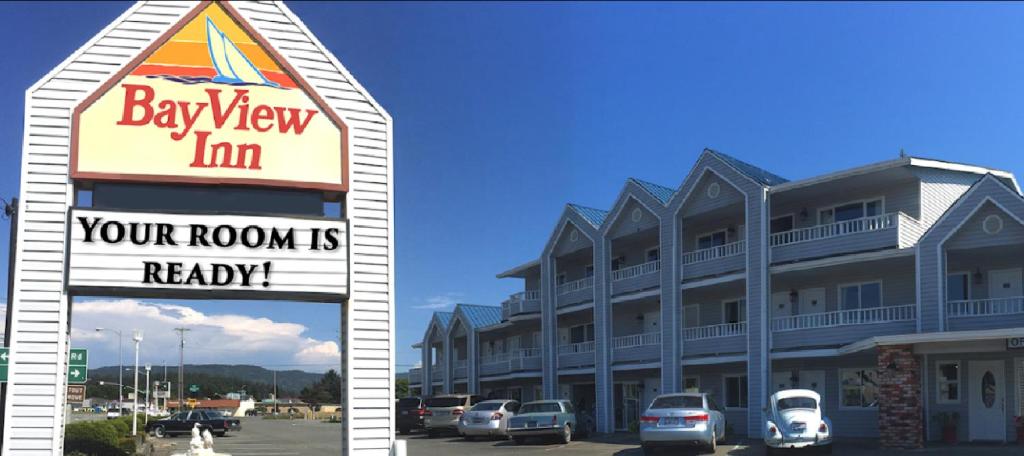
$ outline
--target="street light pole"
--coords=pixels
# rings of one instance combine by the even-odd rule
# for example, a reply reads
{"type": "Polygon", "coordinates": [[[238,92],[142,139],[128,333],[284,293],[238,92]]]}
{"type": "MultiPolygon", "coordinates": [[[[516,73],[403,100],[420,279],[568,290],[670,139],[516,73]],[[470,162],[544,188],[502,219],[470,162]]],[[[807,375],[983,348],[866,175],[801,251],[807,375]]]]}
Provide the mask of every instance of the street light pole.
{"type": "Polygon", "coordinates": [[[143,339],[143,332],[140,330],[133,330],[133,339],[135,343],[134,383],[133,388],[135,392],[133,396],[134,398],[132,417],[132,435],[133,437],[137,435],[137,416],[139,396],[138,385],[139,348],[140,343],[143,339]]]}
{"type": "Polygon", "coordinates": [[[146,377],[146,402],[145,406],[146,410],[145,417],[145,423],[148,424],[148,419],[149,411],[151,407],[150,388],[150,373],[152,365],[148,363],[145,365],[146,377]]]}
{"type": "Polygon", "coordinates": [[[173,329],[178,332],[180,341],[179,353],[178,388],[178,411],[182,411],[184,402],[183,395],[183,381],[184,377],[183,372],[183,351],[185,342],[184,339],[184,333],[189,330],[188,328],[181,327],[173,329]]]}
{"type": "Polygon", "coordinates": [[[99,327],[94,330],[98,332],[109,331],[116,333],[119,339],[119,362],[118,364],[119,368],[118,385],[119,383],[118,392],[118,407],[123,408],[123,384],[123,373],[124,369],[123,364],[123,335],[121,331],[99,327]]]}

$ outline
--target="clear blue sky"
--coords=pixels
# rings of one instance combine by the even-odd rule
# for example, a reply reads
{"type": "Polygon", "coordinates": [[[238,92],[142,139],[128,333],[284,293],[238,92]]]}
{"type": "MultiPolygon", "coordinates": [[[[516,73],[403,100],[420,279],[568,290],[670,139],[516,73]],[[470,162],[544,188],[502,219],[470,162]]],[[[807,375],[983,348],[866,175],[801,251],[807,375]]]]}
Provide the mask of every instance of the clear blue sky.
{"type": "MultiPolygon", "coordinates": [[[[314,3],[289,4],[395,119],[399,368],[404,369],[419,359],[409,346],[421,337],[431,310],[418,307],[454,301],[496,305],[522,283],[493,278],[501,270],[536,257],[566,201],[607,208],[630,175],[677,187],[704,146],[719,149],[792,179],[896,157],[901,147],[911,154],[998,167],[1018,173],[1024,169],[1024,5],[902,4],[637,4],[496,4],[314,3]]],[[[17,194],[23,91],[127,7],[126,3],[33,5],[4,3],[0,42],[4,42],[4,86],[0,95],[0,196],[17,194]]],[[[312,309],[299,315],[282,307],[234,304],[230,310],[308,326],[311,337],[329,341],[337,328],[315,323],[332,310],[312,309]]],[[[229,312],[220,304],[195,304],[203,313],[229,312]]]]}

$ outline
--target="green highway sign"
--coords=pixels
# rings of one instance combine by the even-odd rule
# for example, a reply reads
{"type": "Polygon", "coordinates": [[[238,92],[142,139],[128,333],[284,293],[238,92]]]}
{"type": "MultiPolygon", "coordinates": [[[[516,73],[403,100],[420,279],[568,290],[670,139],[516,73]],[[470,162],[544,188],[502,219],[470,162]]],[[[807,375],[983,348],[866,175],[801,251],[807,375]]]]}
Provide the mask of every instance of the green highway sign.
{"type": "Polygon", "coordinates": [[[8,378],[8,368],[10,356],[9,355],[9,349],[6,347],[0,347],[0,383],[7,382],[8,378]]]}
{"type": "Polygon", "coordinates": [[[71,349],[69,354],[68,367],[68,383],[73,384],[81,384],[86,383],[88,370],[88,354],[86,349],[71,349]]]}
{"type": "Polygon", "coordinates": [[[189,392],[194,393],[200,392],[199,391],[199,386],[195,384],[191,384],[189,387],[189,392]]]}

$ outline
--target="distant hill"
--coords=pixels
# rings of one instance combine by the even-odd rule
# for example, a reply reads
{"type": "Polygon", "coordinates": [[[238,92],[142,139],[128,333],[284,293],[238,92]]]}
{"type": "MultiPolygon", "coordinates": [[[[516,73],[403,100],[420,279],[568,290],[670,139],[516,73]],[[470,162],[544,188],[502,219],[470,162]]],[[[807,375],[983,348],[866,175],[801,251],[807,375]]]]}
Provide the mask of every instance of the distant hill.
{"type": "MultiPolygon", "coordinates": [[[[272,386],[274,381],[274,371],[253,365],[230,365],[218,364],[190,365],[186,364],[184,368],[185,384],[196,384],[201,379],[220,384],[228,384],[239,383],[246,385],[248,391],[253,392],[263,386],[272,386]],[[233,382],[226,381],[230,379],[237,380],[233,382]]],[[[313,373],[296,370],[278,370],[277,375],[277,385],[280,396],[295,395],[304,388],[317,382],[322,378],[323,374],[313,373]]],[[[89,378],[97,380],[115,380],[117,376],[118,366],[108,366],[89,370],[89,378]]],[[[150,374],[151,381],[164,380],[164,366],[153,366],[150,374]]],[[[178,374],[176,365],[167,367],[167,379],[173,384],[177,383],[178,374]]],[[[131,370],[125,370],[125,383],[131,385],[131,370]]]]}

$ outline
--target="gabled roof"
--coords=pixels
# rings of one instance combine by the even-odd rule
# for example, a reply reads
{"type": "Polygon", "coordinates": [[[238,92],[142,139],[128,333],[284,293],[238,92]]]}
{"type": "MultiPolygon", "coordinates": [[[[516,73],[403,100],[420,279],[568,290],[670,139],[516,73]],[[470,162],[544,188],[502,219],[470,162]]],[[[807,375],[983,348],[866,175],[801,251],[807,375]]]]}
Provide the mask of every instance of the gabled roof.
{"type": "Polygon", "coordinates": [[[529,270],[540,266],[540,259],[535,259],[523,264],[514,267],[501,273],[497,274],[497,278],[517,277],[525,273],[529,270]]]}
{"type": "Polygon", "coordinates": [[[438,323],[442,330],[447,331],[448,328],[454,315],[454,312],[435,312],[433,317],[438,323]]]}
{"type": "Polygon", "coordinates": [[[608,211],[578,205],[569,203],[567,206],[576,212],[585,220],[595,228],[600,227],[607,215],[608,211]]]}
{"type": "Polygon", "coordinates": [[[710,149],[706,149],[707,152],[717,157],[732,167],[738,172],[760,184],[766,186],[772,186],[782,184],[789,180],[763,169],[738,159],[727,154],[710,149]]]}
{"type": "Polygon", "coordinates": [[[488,306],[468,304],[458,304],[456,307],[456,312],[461,312],[465,317],[472,329],[475,329],[496,324],[501,322],[501,308],[496,306],[488,306]]]}
{"type": "Polygon", "coordinates": [[[675,193],[675,189],[674,189],[632,177],[628,179],[635,183],[654,197],[663,204],[667,204],[675,193]]]}
{"type": "Polygon", "coordinates": [[[986,181],[991,181],[997,184],[999,188],[1004,189],[1014,197],[1024,200],[1024,196],[1007,182],[994,174],[990,173],[981,177],[973,184],[955,201],[950,205],[938,220],[934,223],[922,234],[920,239],[924,240],[940,230],[940,226],[957,208],[971,197],[975,190],[982,186],[986,181]]]}

